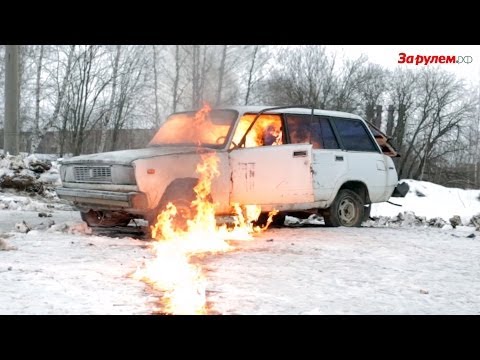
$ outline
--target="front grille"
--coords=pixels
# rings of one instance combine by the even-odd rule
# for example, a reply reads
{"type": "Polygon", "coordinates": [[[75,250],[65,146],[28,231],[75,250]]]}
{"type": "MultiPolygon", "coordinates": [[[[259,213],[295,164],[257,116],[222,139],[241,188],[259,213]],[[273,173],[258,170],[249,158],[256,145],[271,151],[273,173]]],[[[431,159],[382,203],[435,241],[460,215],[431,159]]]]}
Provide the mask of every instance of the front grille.
{"type": "Polygon", "coordinates": [[[107,183],[112,183],[111,172],[111,166],[93,167],[78,166],[74,168],[75,180],[79,182],[107,183]]]}

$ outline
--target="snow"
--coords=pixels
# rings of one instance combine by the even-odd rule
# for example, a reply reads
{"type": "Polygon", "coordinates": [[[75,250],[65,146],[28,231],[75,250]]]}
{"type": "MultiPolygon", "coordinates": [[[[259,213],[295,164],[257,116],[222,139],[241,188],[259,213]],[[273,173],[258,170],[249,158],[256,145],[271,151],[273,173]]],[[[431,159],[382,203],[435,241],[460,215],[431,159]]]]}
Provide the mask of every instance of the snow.
{"type": "MultiPolygon", "coordinates": [[[[445,188],[431,183],[408,180],[410,190],[405,199],[395,197],[390,200],[403,206],[399,207],[386,203],[372,205],[372,217],[391,216],[390,222],[367,222],[363,228],[326,228],[318,215],[305,219],[287,218],[288,227],[270,230],[257,236],[250,242],[230,242],[235,251],[196,257],[193,261],[200,266],[207,279],[207,300],[211,314],[299,314],[307,315],[330,314],[480,314],[480,234],[468,221],[480,211],[480,191],[445,188]],[[419,222],[414,215],[428,219],[443,218],[446,224],[437,221],[440,227],[428,226],[428,221],[419,222]],[[452,215],[459,215],[464,223],[454,229],[448,223],[452,215]]],[[[160,294],[131,275],[153,257],[152,242],[126,237],[97,236],[81,219],[78,212],[54,196],[49,198],[0,190],[0,314],[151,314],[156,313],[160,294]]],[[[58,179],[58,170],[54,164],[44,175],[54,185],[58,179]]],[[[19,164],[16,160],[8,160],[0,170],[0,175],[9,171],[12,163],[19,164]]]]}
{"type": "MultiPolygon", "coordinates": [[[[197,259],[207,277],[207,297],[211,313],[218,314],[480,314],[480,267],[478,260],[480,253],[480,237],[468,238],[475,230],[471,227],[461,226],[454,230],[412,227],[400,228],[330,228],[320,227],[272,229],[249,242],[232,242],[236,251],[202,257],[197,259]]],[[[143,283],[133,279],[131,274],[153,256],[150,249],[152,243],[128,238],[113,238],[88,234],[89,230],[75,212],[58,212],[57,217],[64,216],[63,223],[45,230],[32,230],[26,233],[9,232],[3,242],[13,250],[0,252],[0,314],[147,314],[155,312],[159,295],[143,283]],[[68,220],[68,214],[77,216],[77,220],[68,220]]],[[[35,213],[24,212],[27,224],[34,220],[35,213]]]]}
{"type": "Polygon", "coordinates": [[[480,254],[480,243],[477,238],[472,239],[465,237],[471,230],[450,231],[428,228],[421,229],[383,228],[311,228],[273,229],[255,241],[241,246],[241,251],[211,257],[204,262],[208,276],[209,301],[215,305],[215,311],[224,314],[480,314],[480,309],[480,266],[477,259],[480,254]]]}
{"type": "Polygon", "coordinates": [[[146,314],[150,312],[149,300],[151,296],[146,292],[143,284],[130,278],[129,274],[136,269],[135,257],[140,263],[143,242],[131,239],[115,239],[57,232],[49,232],[32,230],[26,234],[18,234],[7,240],[10,246],[15,246],[18,250],[0,251],[0,314],[146,314]]]}
{"type": "Polygon", "coordinates": [[[15,195],[8,193],[4,193],[0,192],[0,209],[18,210],[27,211],[51,212],[56,209],[61,210],[72,210],[71,206],[65,203],[57,202],[47,202],[49,198],[45,198],[43,201],[39,198],[37,199],[30,197],[15,195]]]}
{"type": "Polygon", "coordinates": [[[404,180],[411,187],[405,198],[390,198],[391,202],[402,205],[402,207],[398,207],[387,203],[372,204],[371,216],[394,216],[401,212],[409,211],[414,213],[418,216],[424,216],[428,219],[439,217],[448,222],[450,218],[456,215],[460,216],[464,225],[468,224],[473,215],[480,214],[480,190],[466,190],[454,188],[449,188],[429,182],[410,180],[404,180]]]}

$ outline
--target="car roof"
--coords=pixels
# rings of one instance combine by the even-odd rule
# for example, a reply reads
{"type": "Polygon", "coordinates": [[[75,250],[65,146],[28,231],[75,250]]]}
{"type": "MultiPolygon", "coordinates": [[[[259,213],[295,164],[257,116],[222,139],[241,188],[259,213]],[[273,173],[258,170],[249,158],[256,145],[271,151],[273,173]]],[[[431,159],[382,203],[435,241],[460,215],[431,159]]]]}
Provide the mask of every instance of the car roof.
{"type": "MultiPolygon", "coordinates": [[[[274,107],[276,106],[225,106],[221,107],[216,107],[216,109],[229,110],[234,110],[238,111],[240,115],[247,113],[257,113],[265,109],[274,107]]],[[[318,109],[314,109],[314,115],[332,116],[346,118],[358,119],[362,119],[361,117],[355,114],[345,112],[325,110],[318,109]]],[[[276,113],[299,114],[305,114],[310,115],[313,110],[310,108],[306,108],[293,107],[289,108],[278,109],[265,112],[268,113],[276,113]]]]}

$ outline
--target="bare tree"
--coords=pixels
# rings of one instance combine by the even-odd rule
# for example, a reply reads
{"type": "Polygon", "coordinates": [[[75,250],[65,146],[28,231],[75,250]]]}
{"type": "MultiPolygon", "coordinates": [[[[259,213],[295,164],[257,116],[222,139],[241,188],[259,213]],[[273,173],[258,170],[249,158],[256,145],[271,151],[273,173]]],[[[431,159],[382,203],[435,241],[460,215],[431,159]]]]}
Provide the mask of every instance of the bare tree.
{"type": "MultiPolygon", "coordinates": [[[[39,124],[41,121],[41,126],[38,127],[38,132],[34,132],[31,143],[30,152],[33,153],[37,152],[38,147],[48,130],[54,127],[58,128],[57,123],[66,92],[67,85],[70,80],[72,66],[75,60],[75,45],[69,46],[66,56],[67,58],[66,64],[62,64],[62,49],[59,48],[53,53],[57,55],[57,58],[53,60],[49,67],[45,66],[45,70],[47,73],[49,78],[52,78],[55,83],[52,87],[50,96],[53,103],[53,109],[51,115],[46,115],[43,120],[38,116],[39,124]]],[[[48,86],[43,88],[46,92],[50,90],[48,86]]]]}
{"type": "Polygon", "coordinates": [[[142,85],[140,81],[145,67],[146,63],[141,55],[142,53],[140,49],[131,47],[125,57],[125,58],[120,67],[119,76],[119,81],[118,98],[116,101],[115,115],[113,119],[112,138],[110,149],[115,151],[117,144],[119,131],[123,128],[129,119],[130,114],[135,108],[136,101],[135,97],[139,92],[142,85]]]}
{"type": "Polygon", "coordinates": [[[459,139],[461,124],[472,116],[474,105],[469,101],[465,101],[465,85],[451,73],[435,69],[423,69],[419,78],[419,86],[416,99],[419,106],[417,112],[413,114],[407,135],[407,140],[403,159],[400,163],[399,173],[401,177],[424,179],[426,167],[434,159],[438,159],[453,151],[458,151],[457,147],[448,146],[448,141],[456,143],[459,139]]]}
{"type": "Polygon", "coordinates": [[[321,46],[303,46],[293,51],[290,49],[285,49],[279,52],[278,56],[279,62],[279,68],[272,75],[268,81],[268,85],[267,90],[274,103],[279,105],[290,104],[302,104],[315,106],[319,106],[322,101],[322,95],[327,98],[330,94],[330,89],[325,94],[324,81],[328,76],[328,71],[332,69],[330,65],[331,59],[326,55],[325,48],[321,46]]]}
{"type": "Polygon", "coordinates": [[[256,58],[258,50],[258,45],[254,47],[254,48],[251,61],[251,65],[249,69],[248,75],[247,88],[245,98],[245,105],[248,105],[249,98],[252,84],[253,74],[254,71],[256,58]]]}
{"type": "Polygon", "coordinates": [[[107,75],[108,73],[106,64],[98,60],[103,55],[100,46],[90,45],[83,47],[74,68],[74,77],[72,82],[69,87],[70,102],[67,115],[68,117],[68,126],[71,133],[73,146],[73,154],[76,155],[80,154],[82,150],[82,145],[87,136],[87,130],[94,128],[106,113],[105,99],[101,96],[105,88],[111,80],[111,77],[107,75]]]}
{"type": "Polygon", "coordinates": [[[388,78],[387,92],[389,101],[393,102],[394,107],[399,110],[398,112],[396,124],[389,125],[393,128],[392,134],[393,142],[401,153],[403,153],[403,146],[405,134],[405,131],[409,118],[416,108],[415,103],[417,83],[417,74],[411,70],[406,70],[398,67],[388,78]]]}
{"type": "MultiPolygon", "coordinates": [[[[4,85],[5,87],[4,81],[5,77],[4,70],[4,66],[0,66],[0,127],[2,128],[4,127],[4,123],[3,119],[4,115],[4,85]]],[[[4,55],[5,50],[5,46],[0,46],[0,64],[5,64],[4,55]]]]}
{"type": "Polygon", "coordinates": [[[221,58],[220,65],[218,72],[219,72],[218,79],[218,83],[217,88],[215,105],[219,105],[221,102],[222,97],[223,83],[225,72],[225,66],[227,55],[227,51],[228,45],[223,45],[221,58]]]}
{"type": "Polygon", "coordinates": [[[175,73],[173,85],[172,104],[172,112],[176,112],[179,99],[181,92],[179,93],[180,71],[180,70],[182,66],[182,61],[180,55],[180,46],[176,44],[175,49],[175,73]]]}
{"type": "Polygon", "coordinates": [[[118,72],[118,66],[122,48],[121,45],[117,45],[116,47],[112,70],[112,87],[108,109],[105,115],[100,123],[101,125],[101,135],[98,152],[104,152],[106,148],[107,130],[110,121],[114,112],[115,103],[116,97],[117,84],[118,72]]]}
{"type": "Polygon", "coordinates": [[[353,111],[358,101],[358,96],[366,80],[369,76],[369,72],[363,70],[367,60],[367,58],[363,55],[358,58],[353,60],[347,59],[344,63],[344,65],[338,77],[336,89],[334,96],[335,100],[334,100],[332,109],[339,111],[353,111]]]}
{"type": "MultiPolygon", "coordinates": [[[[40,121],[40,103],[41,81],[42,65],[44,53],[44,45],[40,45],[40,51],[37,66],[36,89],[35,93],[36,99],[35,103],[36,105],[35,109],[34,130],[34,138],[38,138],[40,131],[39,125],[40,121]]],[[[33,154],[32,147],[30,152],[33,154]]]]}
{"type": "Polygon", "coordinates": [[[158,90],[158,79],[157,60],[157,49],[155,45],[152,45],[153,51],[153,63],[154,81],[154,85],[155,105],[155,124],[158,126],[160,123],[159,107],[158,90]]]}
{"type": "Polygon", "coordinates": [[[366,120],[370,122],[374,122],[375,114],[375,106],[379,104],[381,96],[382,96],[386,88],[385,74],[385,70],[380,66],[376,64],[368,64],[364,71],[364,76],[365,80],[360,86],[360,92],[362,99],[366,106],[366,120]]]}

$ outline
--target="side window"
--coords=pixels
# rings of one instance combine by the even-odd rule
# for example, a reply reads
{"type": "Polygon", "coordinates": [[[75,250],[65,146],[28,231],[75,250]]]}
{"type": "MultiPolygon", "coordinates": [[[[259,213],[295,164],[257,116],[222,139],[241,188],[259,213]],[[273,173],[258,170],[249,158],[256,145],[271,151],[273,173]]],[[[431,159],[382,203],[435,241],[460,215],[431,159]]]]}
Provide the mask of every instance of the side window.
{"type": "Polygon", "coordinates": [[[291,115],[286,115],[287,123],[287,130],[289,135],[290,143],[294,144],[305,143],[311,143],[311,116],[307,115],[291,115]]]}
{"type": "Polygon", "coordinates": [[[326,118],[315,116],[314,122],[312,124],[312,143],[314,149],[339,149],[339,146],[329,122],[326,118]]]}
{"type": "Polygon", "coordinates": [[[372,139],[367,132],[362,122],[358,120],[337,118],[333,118],[334,123],[337,130],[344,146],[345,146],[346,150],[356,151],[377,152],[379,151],[375,146],[372,139]]]}
{"type": "MultiPolygon", "coordinates": [[[[283,143],[282,120],[280,115],[276,115],[262,114],[255,122],[255,123],[248,133],[245,140],[245,147],[253,147],[262,146],[279,145],[283,143]]],[[[235,132],[230,148],[239,143],[255,118],[257,114],[247,114],[242,116],[235,132]]]]}

